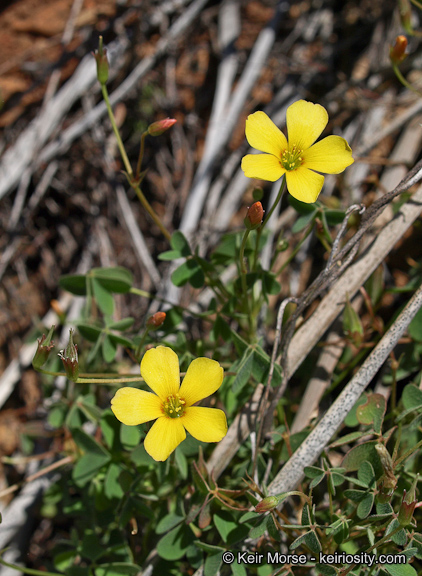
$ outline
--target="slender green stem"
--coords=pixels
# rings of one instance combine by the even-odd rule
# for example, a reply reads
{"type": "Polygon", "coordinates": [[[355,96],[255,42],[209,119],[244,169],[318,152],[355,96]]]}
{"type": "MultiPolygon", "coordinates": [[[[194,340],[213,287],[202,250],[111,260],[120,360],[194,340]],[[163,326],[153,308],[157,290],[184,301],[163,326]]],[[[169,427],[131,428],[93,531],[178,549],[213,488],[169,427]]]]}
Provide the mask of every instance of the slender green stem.
{"type": "Polygon", "coordinates": [[[239,260],[240,264],[240,273],[242,289],[243,297],[248,318],[248,323],[250,332],[252,332],[252,325],[251,310],[249,304],[247,293],[247,286],[246,277],[247,271],[244,254],[245,249],[247,240],[251,230],[246,229],[244,234],[241,245],[240,250],[239,260]]]}
{"type": "Polygon", "coordinates": [[[285,175],[283,175],[278,194],[274,203],[268,212],[262,224],[257,231],[255,247],[253,261],[252,266],[252,270],[256,270],[258,255],[259,245],[262,232],[267,223],[271,217],[275,209],[280,202],[284,192],[285,186],[285,182],[286,180],[285,175]]]}
{"type": "Polygon", "coordinates": [[[145,140],[148,133],[146,130],[141,136],[140,150],[136,169],[135,178],[137,180],[139,180],[141,169],[144,153],[145,140]]]}
{"type": "MultiPolygon", "coordinates": [[[[284,270],[296,255],[299,251],[305,241],[313,230],[313,222],[312,225],[308,227],[308,229],[305,234],[296,247],[292,252],[288,258],[280,267],[275,273],[277,277],[283,270],[284,270]]],[[[270,270],[275,262],[275,257],[270,268],[270,270]]]]}
{"type": "MultiPolygon", "coordinates": [[[[246,265],[244,261],[244,253],[246,245],[247,240],[250,232],[251,231],[247,229],[244,234],[241,245],[240,250],[240,258],[239,256],[240,264],[240,269],[242,277],[247,274],[247,270],[246,265]]],[[[243,285],[243,281],[242,279],[242,283],[243,285]]]]}
{"type": "Polygon", "coordinates": [[[394,467],[396,468],[404,461],[408,458],[414,453],[421,447],[422,447],[422,441],[420,441],[414,446],[413,446],[394,463],[394,467]]]}
{"type": "Polygon", "coordinates": [[[422,96],[422,93],[412,86],[404,77],[396,64],[393,64],[393,69],[397,77],[402,84],[410,90],[415,93],[419,96],[422,96]]]}
{"type": "Polygon", "coordinates": [[[274,211],[281,199],[283,195],[285,188],[286,177],[283,175],[278,194],[274,203],[268,212],[262,224],[260,229],[263,229],[266,225],[268,221],[271,217],[274,211]]]}
{"type": "MultiPolygon", "coordinates": [[[[119,149],[128,177],[129,183],[136,193],[141,203],[168,241],[170,241],[171,235],[162,223],[142,192],[139,186],[134,179],[133,172],[122,141],[115,119],[113,111],[111,107],[106,86],[102,84],[102,92],[109,116],[117,141],[119,149]]],[[[141,151],[143,156],[143,139],[141,136],[141,151]]],[[[140,153],[140,159],[142,159],[140,153]]]]}
{"type": "Polygon", "coordinates": [[[144,344],[146,338],[150,330],[150,326],[146,325],[145,330],[142,336],[139,344],[136,350],[135,354],[135,358],[139,360],[142,348],[144,344]]]}
{"type": "Polygon", "coordinates": [[[133,177],[133,172],[128,158],[117,126],[112,108],[109,99],[107,90],[106,85],[101,85],[102,93],[105,102],[112,127],[116,137],[119,149],[127,174],[131,177],[133,177]]]}
{"type": "Polygon", "coordinates": [[[155,212],[142,192],[139,186],[135,183],[131,183],[131,185],[138,197],[141,203],[150,216],[159,228],[169,242],[171,238],[171,235],[162,223],[158,216],[155,212]]]}
{"type": "Polygon", "coordinates": [[[134,382],[138,382],[143,380],[140,375],[136,377],[132,377],[114,378],[113,379],[109,378],[78,378],[77,383],[82,384],[86,383],[89,384],[103,384],[112,385],[124,383],[134,382]]]}
{"type": "MultiPolygon", "coordinates": [[[[160,302],[174,306],[174,303],[169,300],[160,297],[152,294],[146,291],[139,289],[135,287],[131,287],[129,291],[130,293],[134,294],[160,302]]],[[[206,321],[213,322],[208,319],[206,314],[195,312],[186,307],[177,304],[177,307],[194,317],[199,318],[206,321]]]]}

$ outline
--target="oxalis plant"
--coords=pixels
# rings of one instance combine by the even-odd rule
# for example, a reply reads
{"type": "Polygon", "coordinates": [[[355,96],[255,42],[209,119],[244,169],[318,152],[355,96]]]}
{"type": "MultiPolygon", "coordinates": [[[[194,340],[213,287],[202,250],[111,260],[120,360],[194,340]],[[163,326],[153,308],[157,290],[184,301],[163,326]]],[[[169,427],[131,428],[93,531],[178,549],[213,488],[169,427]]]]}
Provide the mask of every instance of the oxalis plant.
{"type": "Polygon", "coordinates": [[[205,308],[193,300],[189,307],[175,306],[135,287],[131,272],[123,268],[94,268],[85,274],[61,277],[63,289],[86,299],[83,314],[69,334],[69,343],[57,356],[53,342],[55,326],[40,338],[32,366],[48,380],[65,374],[67,383],[61,397],[52,395],[47,421],[56,432],[62,456],[44,472],[61,468],[60,475],[43,496],[42,515],[66,519],[66,538],[57,539],[48,572],[19,568],[27,574],[65,574],[69,576],[174,575],[249,575],[291,574],[415,576],[421,569],[422,535],[419,531],[418,472],[421,466],[422,400],[420,358],[422,353],[421,268],[416,266],[407,289],[413,296],[391,325],[384,327],[378,313],[384,282],[382,267],[377,268],[360,292],[371,322],[364,324],[347,295],[343,302],[342,351],[328,392],[343,390],[322,418],[293,433],[290,427],[296,409],[285,393],[292,369],[287,361],[292,338],[308,307],[334,284],[353,262],[361,239],[383,207],[421,178],[418,165],[397,188],[365,211],[361,205],[335,210],[319,199],[326,174],[339,174],[354,162],[350,146],[343,137],[330,135],[318,141],[329,120],[323,106],[299,99],[286,110],[287,136],[260,110],[246,120],[246,139],[257,152],[245,155],[241,167],[248,178],[281,183],[273,205],[267,205],[261,189],[256,187],[242,227],[223,236],[209,256],[201,256],[194,242],[179,231],[169,232],[142,192],[144,150],[150,137],[158,137],[177,122],[171,118],[152,123],[142,135],[136,168],[132,168],[114,118],[107,91],[108,59],[101,42],[95,55],[102,92],[124,165],[128,184],[170,245],[158,258],[172,267],[172,283],[179,288],[189,283],[197,295],[210,292],[205,308]],[[281,301],[280,276],[312,233],[326,254],[326,266],[302,295],[281,301]],[[274,240],[268,267],[261,257],[269,237],[269,223],[285,192],[296,214],[294,245],[287,256],[288,240],[282,234],[274,240]],[[159,301],[160,310],[144,320],[142,332],[133,332],[134,318],[114,319],[116,293],[159,301]],[[390,397],[365,389],[387,359],[391,360],[380,378],[391,391],[390,397]],[[136,373],[122,373],[115,358],[119,347],[123,348],[136,373]],[[185,321],[195,318],[204,335],[196,341],[187,333],[185,321]],[[408,336],[398,357],[393,350],[406,330],[408,336]],[[276,318],[267,312],[276,305],[276,318]],[[407,385],[396,390],[405,377],[407,385]]]}

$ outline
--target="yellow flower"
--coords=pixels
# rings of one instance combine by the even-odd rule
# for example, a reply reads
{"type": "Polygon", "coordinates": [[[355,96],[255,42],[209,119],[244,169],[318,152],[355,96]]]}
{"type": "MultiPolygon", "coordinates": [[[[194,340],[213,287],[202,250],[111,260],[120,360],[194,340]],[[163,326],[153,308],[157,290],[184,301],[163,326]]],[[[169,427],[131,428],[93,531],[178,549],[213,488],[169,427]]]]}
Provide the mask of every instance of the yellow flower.
{"type": "Polygon", "coordinates": [[[338,136],[329,136],[314,144],[328,123],[328,112],[320,105],[300,100],[291,105],[287,110],[286,118],[288,141],[284,135],[263,111],[259,111],[247,117],[245,132],[248,144],[266,154],[246,155],[242,160],[242,169],[247,177],[275,182],[285,173],[288,192],[301,202],[314,203],[319,195],[324,182],[324,177],[316,172],[338,174],[354,162],[351,149],[346,140],[338,136]]]}
{"type": "Polygon", "coordinates": [[[177,354],[169,347],[159,346],[157,348],[148,350],[142,359],[140,367],[142,377],[155,394],[134,388],[128,387],[120,388],[111,401],[111,408],[117,419],[127,425],[137,425],[156,419],[145,439],[144,446],[149,455],[157,461],[164,461],[186,437],[185,429],[195,438],[203,442],[218,442],[227,434],[226,416],[222,410],[203,407],[193,406],[196,402],[213,394],[222,384],[224,372],[218,362],[207,358],[198,358],[192,361],[181,385],[180,384],[179,362],[177,354]]]}

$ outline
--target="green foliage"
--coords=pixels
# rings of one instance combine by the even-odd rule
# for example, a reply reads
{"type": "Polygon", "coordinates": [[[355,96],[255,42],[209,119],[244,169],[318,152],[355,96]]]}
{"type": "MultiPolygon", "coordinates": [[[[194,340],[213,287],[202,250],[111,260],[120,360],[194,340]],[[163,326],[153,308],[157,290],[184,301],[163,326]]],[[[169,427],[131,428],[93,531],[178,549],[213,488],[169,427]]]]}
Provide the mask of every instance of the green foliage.
{"type": "MultiPolygon", "coordinates": [[[[405,554],[409,563],[370,567],[362,563],[345,567],[350,575],[413,576],[422,560],[422,535],[416,531],[422,516],[417,506],[408,526],[398,520],[404,492],[410,488],[421,466],[422,393],[420,389],[422,346],[422,317],[419,312],[409,327],[409,336],[379,378],[392,387],[391,399],[371,390],[363,393],[322,455],[305,468],[300,490],[278,494],[274,506],[267,489],[281,467],[309,435],[314,422],[293,434],[289,431],[315,363],[312,350],[272,413],[263,411],[264,404],[244,412],[259,385],[271,400],[284,382],[280,358],[288,348],[280,349],[274,363],[273,345],[282,343],[287,324],[276,325],[277,310],[288,291],[281,274],[311,233],[328,261],[337,226],[345,221],[346,212],[318,202],[306,205],[289,196],[288,201],[298,215],[287,233],[274,240],[264,224],[253,231],[241,229],[223,235],[211,254],[203,254],[193,241],[177,230],[170,236],[170,248],[157,256],[164,272],[171,271],[172,284],[185,289],[193,303],[171,306],[165,301],[165,321],[153,327],[147,318],[117,316],[122,296],[136,305],[138,298],[156,298],[136,287],[131,272],[121,267],[95,268],[82,275],[66,275],[59,281],[62,288],[85,299],[84,310],[77,320],[79,376],[60,393],[53,389],[51,377],[57,374],[51,358],[51,371],[44,369],[46,395],[50,395],[47,422],[65,457],[66,466],[45,495],[40,511],[46,518],[65,518],[64,535],[52,544],[51,565],[66,576],[131,576],[151,568],[154,574],[182,576],[202,569],[204,576],[266,576],[280,574],[341,576],[342,562],[328,565],[320,561],[319,553],[356,554],[366,552],[405,554]],[[220,389],[205,402],[226,412],[233,439],[250,415],[252,433],[228,456],[221,477],[205,465],[214,446],[189,436],[164,462],[155,462],[142,444],[153,422],[128,427],[119,422],[110,408],[110,398],[122,385],[147,389],[139,373],[139,362],[147,349],[158,344],[170,346],[179,356],[182,372],[198,356],[212,357],[224,366],[225,376],[220,389]],[[307,565],[274,565],[266,559],[268,551],[307,555],[307,565]],[[245,565],[236,555],[246,550],[262,556],[262,561],[245,565]],[[270,240],[272,251],[270,264],[265,263],[261,253],[270,240]],[[225,563],[226,551],[234,553],[233,563],[225,563]],[[195,294],[208,295],[196,304],[195,294]],[[401,396],[396,385],[405,379],[401,396]]],[[[364,319],[347,301],[343,315],[344,351],[334,372],[332,386],[320,403],[322,408],[331,402],[335,392],[357,369],[380,338],[384,320],[378,314],[387,281],[380,267],[366,283],[364,319]]],[[[414,289],[422,277],[421,269],[417,269],[404,290],[414,289]]],[[[28,433],[21,442],[30,441],[28,433]]],[[[292,311],[287,309],[284,322],[292,311]]]]}

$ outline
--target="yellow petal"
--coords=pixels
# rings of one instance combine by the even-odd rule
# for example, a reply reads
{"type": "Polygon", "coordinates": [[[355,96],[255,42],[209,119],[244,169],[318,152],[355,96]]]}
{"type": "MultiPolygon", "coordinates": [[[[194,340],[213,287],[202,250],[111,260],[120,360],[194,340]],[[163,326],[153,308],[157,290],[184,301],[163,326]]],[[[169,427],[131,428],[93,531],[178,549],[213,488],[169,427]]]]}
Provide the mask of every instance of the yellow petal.
{"type": "Polygon", "coordinates": [[[180,397],[186,401],[186,406],[190,406],[198,401],[211,395],[221,386],[224,375],[223,369],[216,360],[205,358],[197,358],[191,362],[182,383],[179,393],[180,397]]]}
{"type": "Polygon", "coordinates": [[[183,424],[187,431],[196,439],[203,442],[219,442],[227,434],[227,423],[225,413],[221,410],[212,408],[198,407],[188,407],[182,419],[183,424]]]}
{"type": "Polygon", "coordinates": [[[293,171],[286,171],[286,177],[287,187],[290,194],[301,202],[308,203],[314,203],[317,199],[321,191],[324,181],[324,177],[308,169],[302,167],[293,171]]]}
{"type": "Polygon", "coordinates": [[[175,449],[186,437],[185,429],[180,418],[173,419],[162,416],[153,425],[145,438],[144,445],[146,451],[155,461],[165,461],[175,449]]]}
{"type": "Polygon", "coordinates": [[[351,165],[354,161],[352,157],[352,151],[346,140],[338,136],[329,136],[315,144],[303,153],[303,166],[320,172],[331,174],[337,174],[343,171],[347,166],[351,165]]]}
{"type": "Polygon", "coordinates": [[[241,165],[246,177],[260,179],[274,182],[280,178],[284,174],[285,170],[278,159],[274,156],[269,154],[250,154],[243,157],[241,165]]]}
{"type": "Polygon", "coordinates": [[[111,409],[118,420],[127,425],[136,425],[153,420],[164,415],[161,408],[162,404],[158,396],[149,392],[129,387],[125,387],[118,390],[111,401],[111,409]]]}
{"type": "Polygon", "coordinates": [[[328,122],[328,113],[321,105],[308,102],[303,100],[299,100],[287,108],[286,117],[289,145],[290,151],[293,146],[303,151],[311,146],[323,131],[328,122]]]}
{"type": "Polygon", "coordinates": [[[168,396],[177,394],[180,386],[180,381],[179,362],[177,354],[170,348],[162,346],[157,346],[159,347],[148,350],[145,354],[141,362],[140,368],[141,374],[148,386],[164,401],[168,396]]]}
{"type": "Polygon", "coordinates": [[[280,159],[282,153],[287,147],[287,142],[286,138],[279,128],[276,126],[264,112],[259,111],[249,115],[246,121],[245,131],[246,137],[250,146],[262,152],[270,153],[280,159]]]}

